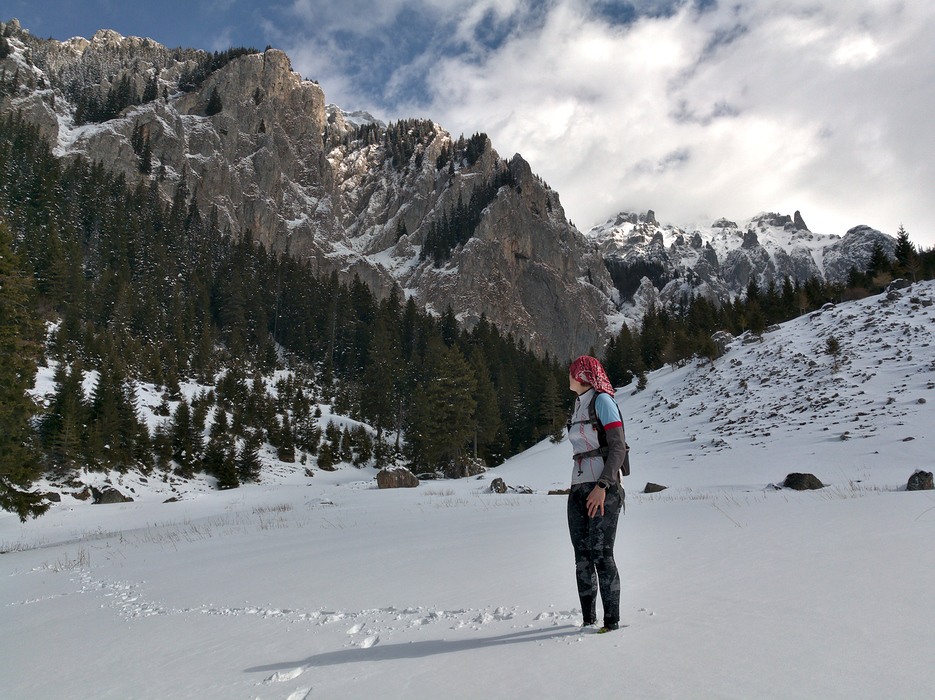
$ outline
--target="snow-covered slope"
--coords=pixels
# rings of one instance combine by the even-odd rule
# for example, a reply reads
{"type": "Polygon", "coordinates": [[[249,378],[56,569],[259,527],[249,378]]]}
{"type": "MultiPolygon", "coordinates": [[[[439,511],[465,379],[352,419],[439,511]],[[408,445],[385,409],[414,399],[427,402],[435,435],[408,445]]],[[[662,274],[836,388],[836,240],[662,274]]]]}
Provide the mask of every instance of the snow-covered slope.
{"type": "Polygon", "coordinates": [[[547,491],[568,486],[570,446],[545,442],[478,479],[424,483],[414,490],[378,491],[371,471],[345,468],[333,473],[281,469],[261,484],[223,492],[191,491],[172,504],[142,484],[135,503],[94,506],[67,499],[38,520],[21,524],[12,515],[0,518],[3,661],[0,695],[5,698],[283,698],[566,698],[583,694],[637,698],[924,698],[932,688],[931,573],[935,564],[935,503],[930,492],[906,493],[904,483],[917,467],[931,470],[935,421],[928,403],[935,396],[935,283],[916,284],[894,300],[877,297],[833,307],[788,323],[753,345],[738,340],[714,366],[699,364],[651,373],[646,391],[617,390],[632,451],[627,508],[615,547],[622,572],[622,631],[601,637],[578,629],[573,558],[564,520],[564,499],[547,491]],[[814,493],[774,489],[787,473],[813,472],[828,486],[814,493]],[[843,346],[838,370],[822,348],[833,334],[843,346]],[[513,489],[504,495],[490,494],[489,481],[499,475],[513,489]],[[657,495],[640,494],[647,480],[670,487],[657,495]]]}

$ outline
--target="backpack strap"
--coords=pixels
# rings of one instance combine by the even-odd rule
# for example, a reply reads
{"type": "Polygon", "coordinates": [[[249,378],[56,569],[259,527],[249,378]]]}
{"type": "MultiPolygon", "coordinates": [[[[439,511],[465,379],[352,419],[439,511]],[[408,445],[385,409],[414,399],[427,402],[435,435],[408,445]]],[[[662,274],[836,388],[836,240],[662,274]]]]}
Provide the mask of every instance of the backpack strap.
{"type": "Polygon", "coordinates": [[[599,394],[596,391],[588,406],[588,412],[590,423],[594,428],[598,436],[599,448],[598,450],[605,462],[609,452],[609,448],[606,436],[606,431],[596,412],[596,400],[599,394]]]}
{"type": "Polygon", "coordinates": [[[585,423],[590,423],[597,433],[599,447],[589,451],[574,454],[573,459],[579,460],[579,465],[582,460],[597,456],[601,456],[605,462],[609,452],[609,448],[606,437],[606,432],[602,424],[597,415],[595,405],[598,394],[596,391],[588,406],[588,420],[575,421],[568,424],[573,425],[585,423]]]}
{"type": "MultiPolygon", "coordinates": [[[[594,428],[598,438],[599,447],[589,451],[574,454],[572,459],[579,460],[579,470],[581,461],[592,457],[601,456],[605,464],[609,453],[609,447],[606,436],[606,430],[597,415],[595,404],[598,394],[596,391],[588,406],[588,420],[569,422],[569,430],[572,425],[589,422],[594,428]]],[[[624,462],[621,466],[622,476],[630,476],[629,459],[629,445],[624,442],[626,452],[624,462]]]]}

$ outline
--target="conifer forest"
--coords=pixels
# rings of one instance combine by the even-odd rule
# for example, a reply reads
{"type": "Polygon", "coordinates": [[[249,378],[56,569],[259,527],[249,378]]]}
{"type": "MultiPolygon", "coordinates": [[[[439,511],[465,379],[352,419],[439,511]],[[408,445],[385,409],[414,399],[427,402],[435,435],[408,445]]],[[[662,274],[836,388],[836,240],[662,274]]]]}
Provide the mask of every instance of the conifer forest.
{"type": "MultiPolygon", "coordinates": [[[[340,283],[336,274],[320,278],[291,254],[272,254],[250,237],[220,229],[216,211],[201,211],[183,180],[169,203],[161,199],[154,174],[136,187],[82,158],[59,160],[29,121],[12,114],[0,123],[0,425],[0,505],[25,517],[39,514],[48,506],[29,486],[41,475],[65,484],[81,470],[137,470],[151,476],[210,474],[221,489],[259,478],[259,447],[269,443],[282,461],[311,460],[323,470],[342,462],[375,465],[405,464],[418,473],[467,473],[472,462],[493,466],[548,436],[560,434],[573,396],[567,390],[566,358],[539,357],[483,318],[468,332],[450,310],[436,318],[395,292],[379,301],[362,282],[340,283]],[[134,386],[144,381],[162,389],[161,424],[151,431],[140,418],[134,386]],[[38,365],[55,366],[55,393],[48,405],[39,405],[29,394],[38,365]],[[373,432],[319,427],[320,404],[373,426],[373,432]],[[179,388],[187,381],[203,387],[189,402],[179,388]]],[[[898,275],[932,276],[935,254],[916,249],[901,230],[895,261],[879,251],[866,270],[853,270],[847,285],[790,281],[761,290],[752,282],[745,297],[719,306],[699,296],[677,309],[649,309],[637,330],[624,326],[605,348],[594,348],[618,387],[668,363],[674,366],[696,356],[715,360],[719,350],[711,336],[718,331],[761,333],[769,326],[839,300],[870,294],[898,275]]],[[[477,215],[496,188],[461,203],[429,231],[421,255],[439,262],[469,236],[477,215]]],[[[404,148],[398,137],[414,126],[388,128],[383,138],[394,152],[404,148]]],[[[87,119],[99,119],[101,106],[87,106],[87,119]]],[[[146,143],[134,145],[145,169],[146,143]]]]}

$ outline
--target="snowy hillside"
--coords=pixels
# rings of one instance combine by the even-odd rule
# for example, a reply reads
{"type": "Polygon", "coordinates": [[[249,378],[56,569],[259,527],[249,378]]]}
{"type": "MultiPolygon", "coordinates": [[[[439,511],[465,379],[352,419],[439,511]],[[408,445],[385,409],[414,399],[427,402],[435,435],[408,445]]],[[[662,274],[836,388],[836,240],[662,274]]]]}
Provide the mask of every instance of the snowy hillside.
{"type": "Polygon", "coordinates": [[[632,450],[627,507],[615,549],[622,573],[622,630],[601,637],[578,628],[573,558],[565,522],[565,498],[547,493],[567,486],[571,470],[569,445],[544,442],[478,479],[426,482],[414,489],[378,491],[372,470],[343,469],[308,477],[298,464],[261,484],[223,492],[196,490],[173,503],[141,483],[134,503],[96,506],[66,499],[37,521],[0,517],[3,659],[0,693],[3,698],[277,698],[565,698],[579,696],[645,698],[924,698],[932,694],[931,573],[935,564],[935,500],[930,492],[905,492],[906,479],[918,468],[931,471],[935,374],[935,283],[915,284],[898,298],[875,297],[823,310],[787,323],[755,344],[738,339],[713,367],[703,363],[651,373],[646,391],[623,386],[617,393],[632,450]],[[828,486],[813,493],[774,488],[791,472],[812,472],[828,486]],[[837,369],[824,347],[832,334],[842,346],[837,369]],[[490,493],[489,482],[499,475],[513,489],[502,496],[490,493]],[[670,487],[657,495],[641,494],[646,481],[670,487]]]}

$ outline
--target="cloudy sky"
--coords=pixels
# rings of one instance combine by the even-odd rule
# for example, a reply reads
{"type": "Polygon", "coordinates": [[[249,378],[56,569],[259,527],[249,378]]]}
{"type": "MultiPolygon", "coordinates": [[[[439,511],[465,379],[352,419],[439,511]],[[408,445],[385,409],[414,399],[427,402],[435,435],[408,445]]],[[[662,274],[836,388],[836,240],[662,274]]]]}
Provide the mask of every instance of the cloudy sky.
{"type": "Polygon", "coordinates": [[[365,109],[386,122],[414,116],[432,119],[454,135],[486,132],[503,158],[519,152],[561,196],[567,214],[582,231],[621,212],[654,210],[660,222],[688,225],[725,217],[740,221],[766,210],[789,214],[798,209],[813,232],[843,234],[852,226],[865,223],[893,235],[902,223],[916,244],[935,246],[932,211],[935,184],[935,3],[928,0],[542,0],[204,0],[133,2],[122,0],[0,0],[0,18],[15,17],[35,35],[63,40],[76,35],[90,37],[99,27],[152,38],[164,44],[217,50],[233,46],[278,47],[290,54],[295,71],[320,82],[328,100],[349,111],[365,109]]]}

